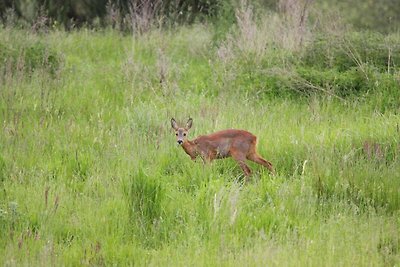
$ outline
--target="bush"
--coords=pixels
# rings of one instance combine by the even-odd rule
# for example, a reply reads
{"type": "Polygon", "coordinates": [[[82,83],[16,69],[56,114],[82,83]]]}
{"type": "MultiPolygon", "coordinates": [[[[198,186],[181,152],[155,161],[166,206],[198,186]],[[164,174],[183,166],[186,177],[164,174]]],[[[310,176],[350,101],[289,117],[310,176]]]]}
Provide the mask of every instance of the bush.
{"type": "Polygon", "coordinates": [[[316,90],[319,88],[330,91],[333,94],[338,95],[343,97],[351,94],[365,92],[368,88],[367,83],[368,81],[365,75],[364,70],[359,67],[355,67],[351,68],[346,71],[342,72],[333,69],[327,70],[320,70],[313,68],[308,68],[300,67],[296,70],[299,77],[298,82],[294,81],[293,85],[295,89],[302,92],[306,92],[313,88],[316,90]]]}
{"type": "Polygon", "coordinates": [[[324,34],[317,35],[313,42],[306,48],[303,58],[304,65],[313,67],[329,69],[333,68],[343,72],[363,64],[367,64],[375,67],[381,72],[399,69],[400,65],[400,36],[394,35],[385,36],[379,33],[363,32],[355,32],[339,36],[331,36],[324,34]]]}

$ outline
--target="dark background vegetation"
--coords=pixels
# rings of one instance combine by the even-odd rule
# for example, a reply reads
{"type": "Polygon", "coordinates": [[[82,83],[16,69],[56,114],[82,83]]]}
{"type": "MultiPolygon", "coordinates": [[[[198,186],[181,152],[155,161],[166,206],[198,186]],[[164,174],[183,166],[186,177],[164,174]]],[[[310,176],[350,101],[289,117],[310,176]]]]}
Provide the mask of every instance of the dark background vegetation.
{"type": "MultiPolygon", "coordinates": [[[[175,23],[191,23],[197,20],[207,20],[224,19],[231,20],[235,17],[233,10],[239,2],[235,0],[116,0],[31,0],[0,0],[0,15],[4,23],[12,10],[20,22],[35,24],[40,17],[47,17],[45,23],[50,24],[55,23],[60,24],[68,28],[84,25],[90,25],[99,24],[103,26],[108,25],[111,19],[115,23],[120,22],[131,14],[146,14],[146,16],[162,16],[167,21],[175,23]]],[[[321,9],[336,11],[349,23],[357,29],[368,29],[386,33],[398,30],[400,21],[400,5],[398,0],[383,0],[379,1],[369,0],[357,0],[353,1],[341,0],[317,0],[313,3],[321,9]]],[[[279,0],[259,0],[252,1],[252,5],[269,10],[276,11],[280,9],[281,5],[279,0]]]]}

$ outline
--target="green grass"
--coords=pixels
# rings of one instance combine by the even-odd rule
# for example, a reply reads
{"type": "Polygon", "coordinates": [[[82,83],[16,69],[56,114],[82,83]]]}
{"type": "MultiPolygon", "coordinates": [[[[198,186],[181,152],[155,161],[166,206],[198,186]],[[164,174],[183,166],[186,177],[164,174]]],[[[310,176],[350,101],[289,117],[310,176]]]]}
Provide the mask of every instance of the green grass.
{"type": "Polygon", "coordinates": [[[193,26],[166,32],[155,30],[141,37],[124,36],[114,31],[95,32],[84,30],[67,33],[58,30],[42,36],[0,29],[0,39],[5,40],[15,34],[20,43],[40,41],[46,48],[59,53],[62,63],[54,76],[44,67],[22,74],[17,71],[1,71],[0,113],[0,258],[5,266],[36,265],[162,265],[177,266],[249,265],[298,266],[393,266],[400,264],[400,192],[399,101],[391,100],[392,106],[383,110],[376,104],[379,92],[341,100],[325,95],[312,94],[308,97],[290,95],[286,97],[258,93],[269,86],[261,81],[257,90],[251,90],[253,79],[246,76],[249,67],[240,61],[223,64],[218,57],[211,30],[205,26],[193,26]],[[260,166],[250,163],[254,173],[251,182],[243,185],[241,169],[229,158],[204,166],[200,161],[192,162],[176,144],[169,120],[174,117],[183,122],[190,116],[195,120],[191,137],[226,128],[247,129],[258,136],[260,154],[274,164],[278,175],[272,176],[260,166]],[[165,78],[160,84],[160,74],[163,70],[165,78]]]}

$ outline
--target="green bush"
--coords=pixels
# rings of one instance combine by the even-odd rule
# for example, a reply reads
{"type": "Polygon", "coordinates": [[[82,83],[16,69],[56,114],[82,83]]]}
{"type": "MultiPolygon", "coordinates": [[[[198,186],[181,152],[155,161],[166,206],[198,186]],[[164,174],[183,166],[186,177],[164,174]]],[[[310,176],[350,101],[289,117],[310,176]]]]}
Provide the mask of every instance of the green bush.
{"type": "Polygon", "coordinates": [[[355,67],[365,64],[371,65],[377,68],[381,72],[399,69],[400,59],[400,36],[396,35],[385,36],[379,33],[363,32],[354,32],[339,36],[332,36],[324,34],[317,35],[313,42],[305,49],[303,60],[304,65],[320,68],[335,69],[339,71],[346,71],[355,67]]]}
{"type": "Polygon", "coordinates": [[[277,61],[273,64],[258,64],[254,62],[250,65],[241,63],[240,68],[235,81],[241,90],[258,96],[263,95],[271,95],[285,96],[289,95],[300,96],[305,96],[316,93],[346,97],[354,95],[376,94],[380,96],[372,99],[379,100],[376,104],[381,110],[386,107],[395,108],[398,104],[400,83],[395,74],[399,72],[400,54],[399,36],[395,35],[384,36],[378,33],[364,33],[352,32],[337,38],[323,34],[317,35],[314,41],[298,54],[282,54],[281,56],[290,67],[283,66],[277,61]]]}
{"type": "Polygon", "coordinates": [[[352,25],[358,29],[367,29],[382,32],[394,32],[399,30],[400,12],[400,6],[397,0],[366,1],[360,0],[353,1],[341,0],[325,0],[323,1],[318,1],[317,5],[327,10],[337,9],[340,13],[340,17],[347,23],[352,25]]]}
{"type": "Polygon", "coordinates": [[[367,82],[368,82],[366,74],[360,67],[354,67],[346,71],[342,72],[332,69],[324,70],[320,70],[313,68],[306,68],[300,67],[296,69],[296,71],[299,77],[298,81],[294,81],[292,86],[297,90],[302,92],[322,90],[327,90],[334,94],[341,96],[346,96],[355,93],[359,93],[364,92],[368,89],[367,82]]]}

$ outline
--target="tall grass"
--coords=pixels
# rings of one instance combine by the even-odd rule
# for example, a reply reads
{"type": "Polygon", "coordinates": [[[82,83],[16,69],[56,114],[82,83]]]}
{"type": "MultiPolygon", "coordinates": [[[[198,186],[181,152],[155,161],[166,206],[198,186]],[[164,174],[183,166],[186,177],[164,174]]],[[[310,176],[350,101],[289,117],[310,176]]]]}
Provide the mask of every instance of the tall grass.
{"type": "MultiPolygon", "coordinates": [[[[396,265],[400,262],[399,215],[400,202],[399,125],[398,101],[379,91],[389,85],[382,83],[375,84],[375,91],[336,98],[323,92],[282,94],[279,84],[291,91],[293,83],[276,76],[276,68],[294,69],[303,63],[303,53],[308,47],[292,49],[281,43],[262,43],[266,51],[244,45],[240,29],[214,46],[211,27],[197,25],[169,31],[154,30],[140,36],[125,36],[113,30],[96,31],[84,30],[72,32],[54,31],[44,35],[0,29],[0,38],[9,47],[10,36],[18,36],[17,41],[28,46],[39,41],[50,51],[56,51],[61,63],[54,76],[45,64],[16,76],[17,68],[1,73],[0,112],[2,127],[0,138],[0,256],[5,265],[273,265],[311,266],[330,265],[396,265]],[[195,119],[191,137],[226,128],[247,129],[258,136],[260,153],[274,164],[278,173],[273,177],[260,166],[251,164],[254,175],[249,183],[243,185],[242,172],[232,160],[216,161],[209,165],[191,161],[175,143],[169,123],[171,116],[185,120],[189,115],[195,119]],[[228,47],[228,61],[221,53],[223,47],[228,47]],[[240,40],[236,49],[231,40],[240,40]],[[384,111],[377,105],[382,100],[384,111]]],[[[386,78],[395,86],[397,69],[386,78]]],[[[263,27],[251,20],[258,35],[263,27]]]]}

